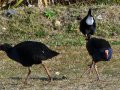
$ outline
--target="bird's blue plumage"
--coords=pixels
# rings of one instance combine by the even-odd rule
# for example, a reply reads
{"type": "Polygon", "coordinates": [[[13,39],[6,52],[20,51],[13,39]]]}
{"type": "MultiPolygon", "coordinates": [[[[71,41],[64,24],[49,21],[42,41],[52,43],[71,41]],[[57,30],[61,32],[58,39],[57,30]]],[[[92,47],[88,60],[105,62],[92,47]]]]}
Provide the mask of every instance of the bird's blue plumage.
{"type": "Polygon", "coordinates": [[[104,40],[105,39],[92,38],[89,40],[88,41],[86,44],[86,47],[88,51],[88,52],[91,56],[94,62],[95,60],[95,62],[102,61],[109,61],[111,59],[112,55],[112,49],[108,41],[104,40]],[[106,50],[108,50],[108,56],[106,56],[105,51],[106,50]]]}
{"type": "Polygon", "coordinates": [[[109,61],[111,59],[112,53],[112,49],[110,48],[106,48],[108,49],[97,49],[95,53],[93,54],[92,55],[93,60],[94,60],[103,61],[101,60],[105,61],[109,61]],[[108,57],[106,57],[104,52],[105,50],[109,50],[109,52],[108,57]]]}

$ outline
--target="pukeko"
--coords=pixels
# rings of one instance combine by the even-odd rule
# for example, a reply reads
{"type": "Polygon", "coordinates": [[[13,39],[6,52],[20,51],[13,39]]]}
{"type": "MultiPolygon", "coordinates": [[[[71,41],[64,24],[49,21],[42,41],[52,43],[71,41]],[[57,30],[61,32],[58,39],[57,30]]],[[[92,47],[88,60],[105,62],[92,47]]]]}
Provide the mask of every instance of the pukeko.
{"type": "Polygon", "coordinates": [[[90,39],[91,38],[91,34],[92,35],[95,33],[96,29],[96,25],[95,20],[91,13],[91,8],[90,8],[86,17],[83,18],[80,22],[80,31],[85,35],[86,39],[90,39]]]}
{"type": "Polygon", "coordinates": [[[91,39],[87,41],[86,46],[87,49],[89,54],[91,55],[92,59],[92,63],[89,68],[84,74],[89,71],[89,72],[94,68],[97,75],[97,80],[100,80],[99,75],[97,68],[97,67],[96,63],[100,61],[110,61],[110,60],[112,56],[112,49],[109,43],[109,42],[104,39],[95,38],[91,38],[91,39]]]}
{"type": "Polygon", "coordinates": [[[34,64],[41,64],[45,69],[49,78],[49,81],[51,81],[51,77],[49,72],[47,68],[44,64],[41,63],[43,62],[42,61],[46,60],[58,55],[59,53],[48,48],[47,46],[40,42],[32,41],[25,41],[23,42],[22,42],[18,44],[13,47],[9,44],[5,43],[5,44],[0,45],[0,50],[4,51],[6,52],[8,57],[17,62],[21,63],[23,66],[28,67],[28,71],[29,71],[26,78],[25,77],[25,82],[23,83],[27,83],[27,80],[31,72],[31,71],[30,67],[34,64]]]}

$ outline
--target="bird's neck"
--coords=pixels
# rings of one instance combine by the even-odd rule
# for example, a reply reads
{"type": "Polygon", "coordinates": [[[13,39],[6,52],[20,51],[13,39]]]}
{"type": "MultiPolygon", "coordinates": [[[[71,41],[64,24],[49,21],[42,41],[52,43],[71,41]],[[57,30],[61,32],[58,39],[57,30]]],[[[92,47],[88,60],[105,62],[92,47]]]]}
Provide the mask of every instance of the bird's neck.
{"type": "Polygon", "coordinates": [[[7,54],[11,52],[12,48],[13,47],[7,47],[2,51],[5,51],[7,54]]]}

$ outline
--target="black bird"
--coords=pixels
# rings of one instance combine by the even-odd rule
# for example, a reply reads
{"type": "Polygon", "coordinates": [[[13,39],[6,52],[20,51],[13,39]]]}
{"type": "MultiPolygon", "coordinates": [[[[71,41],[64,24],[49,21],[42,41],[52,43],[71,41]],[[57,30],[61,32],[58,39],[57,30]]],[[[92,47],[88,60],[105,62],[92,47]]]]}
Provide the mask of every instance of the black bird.
{"type": "Polygon", "coordinates": [[[58,55],[59,53],[48,48],[47,46],[40,42],[30,41],[26,41],[22,42],[18,44],[13,47],[9,44],[5,43],[5,44],[0,45],[0,50],[4,51],[6,52],[8,57],[17,62],[21,63],[23,66],[28,67],[29,72],[28,73],[26,78],[25,79],[25,83],[27,83],[28,76],[30,75],[31,71],[30,67],[34,64],[38,64],[42,64],[43,68],[44,67],[46,71],[49,78],[49,81],[51,81],[51,77],[49,72],[46,66],[43,64],[42,63],[42,61],[46,60],[58,55]]]}
{"type": "Polygon", "coordinates": [[[90,8],[86,17],[83,18],[80,22],[80,31],[85,35],[86,39],[90,39],[91,38],[91,34],[92,35],[95,33],[96,29],[96,25],[95,20],[91,13],[91,8],[90,8]]]}
{"type": "Polygon", "coordinates": [[[100,61],[110,61],[110,60],[112,56],[112,49],[108,41],[107,41],[103,39],[96,38],[92,38],[89,40],[88,41],[86,44],[86,47],[88,51],[88,52],[91,56],[92,58],[92,65],[91,63],[90,67],[84,74],[89,71],[91,71],[92,68],[94,68],[96,72],[97,76],[97,80],[100,80],[99,75],[97,68],[97,67],[96,63],[100,61]]]}

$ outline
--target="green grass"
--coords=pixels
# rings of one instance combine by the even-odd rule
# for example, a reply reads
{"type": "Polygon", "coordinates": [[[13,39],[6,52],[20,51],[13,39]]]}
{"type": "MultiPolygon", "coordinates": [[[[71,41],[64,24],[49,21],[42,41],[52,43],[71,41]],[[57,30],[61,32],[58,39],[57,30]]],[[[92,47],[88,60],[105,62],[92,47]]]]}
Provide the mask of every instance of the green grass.
{"type": "Polygon", "coordinates": [[[111,43],[113,44],[111,45],[120,45],[120,41],[115,41],[111,43]]]}
{"type": "Polygon", "coordinates": [[[117,3],[115,4],[120,4],[120,0],[96,0],[96,3],[99,4],[108,4],[106,5],[111,4],[117,3]]]}
{"type": "Polygon", "coordinates": [[[57,15],[55,11],[48,9],[46,9],[43,14],[43,15],[49,19],[51,19],[55,17],[57,15]]]}
{"type": "MultiPolygon", "coordinates": [[[[37,8],[23,8],[25,9],[18,8],[16,9],[18,13],[10,18],[0,15],[0,43],[7,43],[16,44],[22,41],[29,40],[33,40],[40,41],[44,43],[49,47],[54,50],[60,52],[60,55],[50,60],[42,62],[48,66],[52,76],[54,80],[50,83],[46,85],[47,81],[47,76],[42,66],[41,65],[33,66],[32,69],[32,74],[31,74],[29,79],[28,80],[28,85],[23,85],[22,81],[23,81],[27,73],[27,68],[26,68],[19,64],[7,58],[7,57],[4,52],[0,52],[0,88],[4,90],[20,89],[25,90],[34,90],[32,89],[39,90],[69,90],[67,89],[74,90],[87,90],[85,89],[94,90],[118,90],[119,88],[120,82],[119,77],[120,79],[119,73],[120,75],[120,61],[119,63],[120,57],[120,39],[120,30],[119,32],[120,25],[119,14],[120,10],[120,6],[118,5],[95,5],[89,6],[93,8],[93,14],[96,20],[97,26],[97,31],[94,36],[95,37],[105,38],[107,40],[111,43],[113,50],[113,56],[110,62],[107,65],[107,62],[102,62],[98,63],[98,69],[100,73],[100,76],[102,80],[106,80],[106,82],[102,82],[94,81],[96,79],[96,75],[94,75],[94,74],[90,76],[87,74],[82,77],[81,76],[82,73],[86,70],[87,66],[87,65],[91,63],[91,59],[86,50],[85,46],[86,42],[83,36],[79,31],[79,21],[76,20],[77,16],[80,15],[82,19],[86,14],[89,7],[87,6],[77,6],[73,5],[69,6],[69,8],[66,6],[52,6],[45,9],[46,10],[48,9],[57,13],[53,16],[54,18],[49,17],[51,18],[46,17],[43,13],[47,11],[41,11],[37,8]],[[54,24],[55,20],[57,20],[61,22],[61,24],[58,28],[54,29],[54,24]],[[104,19],[100,20],[97,19],[97,17],[100,13],[102,15],[104,19]],[[60,72],[60,75],[56,75],[56,72],[60,72]],[[68,79],[64,79],[65,76],[68,79]]],[[[5,11],[0,11],[1,13],[5,11]]]]}

